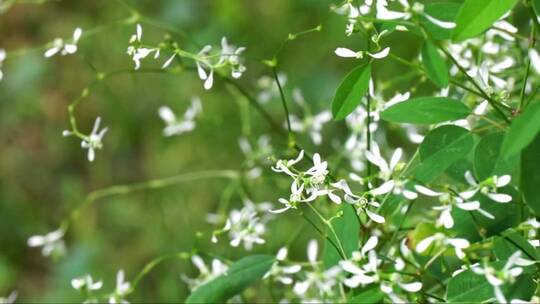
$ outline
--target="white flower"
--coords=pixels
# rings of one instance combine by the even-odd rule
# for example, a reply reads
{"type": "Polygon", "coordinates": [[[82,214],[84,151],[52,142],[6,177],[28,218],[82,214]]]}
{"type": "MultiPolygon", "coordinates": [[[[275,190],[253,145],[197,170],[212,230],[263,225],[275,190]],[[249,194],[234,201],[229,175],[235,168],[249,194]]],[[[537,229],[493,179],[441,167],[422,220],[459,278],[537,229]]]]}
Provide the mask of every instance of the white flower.
{"type": "Polygon", "coordinates": [[[3,78],[3,74],[2,69],[3,62],[6,58],[7,57],[6,52],[5,50],[0,48],[0,82],[3,78]]]}
{"type": "Polygon", "coordinates": [[[293,281],[292,275],[299,272],[302,268],[301,265],[295,264],[287,266],[279,265],[286,260],[288,253],[287,247],[281,247],[276,256],[276,260],[273,264],[270,270],[265,274],[264,278],[272,277],[277,281],[285,285],[292,285],[293,281]]]}
{"type": "Polygon", "coordinates": [[[294,115],[290,115],[291,129],[296,132],[305,133],[309,133],[312,140],[315,145],[320,145],[322,142],[322,137],[321,132],[324,124],[332,120],[332,116],[329,110],[325,110],[320,113],[315,115],[311,115],[308,110],[307,105],[299,89],[293,89],[293,98],[298,104],[306,109],[306,113],[302,120],[298,118],[294,115]]]}
{"type": "Polygon", "coordinates": [[[503,203],[507,203],[513,199],[510,195],[502,193],[497,193],[497,189],[505,186],[509,184],[511,180],[511,175],[495,176],[491,177],[480,183],[477,182],[470,171],[466,171],[465,178],[472,188],[466,191],[460,193],[460,196],[466,199],[470,199],[478,192],[479,192],[487,196],[492,200],[496,202],[503,203]]]}
{"type": "Polygon", "coordinates": [[[381,59],[387,57],[390,51],[390,47],[386,47],[386,48],[376,53],[372,53],[365,51],[360,51],[356,52],[347,48],[340,47],[335,50],[335,54],[340,57],[349,58],[355,58],[359,59],[364,57],[364,53],[371,57],[375,59],[381,59]]]}
{"type": "Polygon", "coordinates": [[[17,297],[18,293],[16,291],[12,291],[8,296],[4,298],[5,297],[0,297],[0,304],[11,304],[15,303],[15,301],[17,297]]]}
{"type": "Polygon", "coordinates": [[[119,270],[117,273],[116,280],[116,286],[114,295],[109,298],[109,303],[111,304],[120,303],[125,304],[129,303],[123,298],[129,293],[131,286],[130,282],[125,281],[125,274],[123,270],[119,270]]]}
{"type": "Polygon", "coordinates": [[[198,52],[197,57],[196,65],[199,78],[204,81],[203,87],[208,91],[213,85],[213,79],[214,69],[210,61],[206,58],[209,54],[212,48],[210,45],[206,45],[198,52]],[[208,74],[205,68],[210,69],[208,74]]]}
{"type": "Polygon", "coordinates": [[[207,267],[204,261],[201,257],[197,255],[193,255],[191,259],[193,263],[199,271],[199,274],[197,278],[190,278],[186,276],[182,275],[182,279],[188,284],[190,290],[194,290],[198,287],[214,279],[223,274],[228,270],[228,266],[221,261],[217,259],[212,259],[211,270],[207,267]]]}
{"type": "Polygon", "coordinates": [[[537,49],[531,48],[528,53],[530,62],[531,62],[531,65],[536,73],[540,75],[540,56],[536,50],[537,49]]]}
{"type": "Polygon", "coordinates": [[[345,285],[351,288],[355,288],[360,285],[364,286],[376,282],[380,280],[377,270],[378,265],[380,261],[377,258],[374,250],[378,243],[378,238],[375,236],[371,236],[362,247],[361,250],[352,253],[352,260],[343,260],[338,263],[346,272],[352,273],[351,277],[347,278],[343,281],[345,285]],[[367,258],[366,264],[360,267],[356,264],[364,261],[367,258]]]}
{"type": "Polygon", "coordinates": [[[231,76],[234,78],[240,78],[243,73],[246,69],[242,62],[240,55],[247,48],[243,47],[235,47],[234,45],[230,45],[227,41],[226,37],[222,37],[221,44],[221,52],[219,60],[217,64],[219,65],[227,63],[231,68],[231,76]]]}
{"type": "Polygon", "coordinates": [[[484,275],[489,284],[493,286],[496,299],[501,303],[507,303],[503,293],[502,294],[501,286],[505,283],[513,283],[523,272],[522,266],[529,266],[535,263],[535,262],[527,260],[521,258],[521,251],[517,251],[509,257],[502,269],[498,270],[491,265],[477,266],[470,268],[473,272],[480,275],[484,275]]]}
{"type": "Polygon", "coordinates": [[[92,279],[91,275],[87,274],[87,275],[82,276],[71,280],[71,284],[73,288],[79,291],[88,290],[88,291],[99,290],[103,286],[103,282],[101,281],[94,282],[93,277],[92,279]]]}
{"type": "Polygon", "coordinates": [[[305,272],[305,280],[296,282],[293,288],[293,292],[299,297],[306,298],[309,290],[313,290],[318,296],[325,297],[330,297],[334,295],[336,288],[336,286],[339,282],[338,278],[341,273],[341,268],[338,266],[334,266],[326,270],[320,269],[317,261],[318,245],[316,240],[311,240],[308,244],[307,254],[309,263],[312,265],[313,270],[309,272],[305,272]]]}
{"type": "Polygon", "coordinates": [[[103,145],[102,140],[108,130],[107,126],[100,131],[99,129],[101,118],[97,117],[94,123],[94,125],[91,133],[83,139],[81,143],[81,147],[88,150],[87,158],[91,163],[95,158],[95,150],[101,149],[103,145]]]}
{"type": "Polygon", "coordinates": [[[164,137],[165,136],[179,135],[186,132],[192,131],[196,127],[195,119],[199,114],[202,110],[202,103],[198,97],[193,97],[191,101],[190,107],[186,111],[182,119],[178,119],[174,113],[169,107],[165,106],[161,106],[158,112],[161,119],[165,122],[166,126],[163,130],[164,137]]]}
{"type": "Polygon", "coordinates": [[[491,214],[480,207],[480,201],[464,201],[464,199],[448,193],[442,192],[437,192],[430,189],[426,187],[419,185],[415,185],[415,189],[420,193],[427,196],[434,197],[438,197],[440,202],[444,205],[432,207],[433,209],[439,211],[440,215],[436,223],[438,227],[439,226],[443,226],[448,229],[452,228],[454,224],[454,221],[451,213],[454,206],[463,210],[468,211],[476,211],[486,217],[490,219],[496,218],[491,214]]]}
{"type": "Polygon", "coordinates": [[[254,244],[263,244],[266,242],[262,237],[266,231],[265,225],[258,216],[256,211],[250,206],[246,206],[240,210],[234,209],[230,212],[229,218],[226,221],[225,225],[222,229],[223,232],[228,232],[230,239],[230,246],[237,247],[243,242],[245,250],[251,250],[254,244]]]}
{"type": "Polygon", "coordinates": [[[62,239],[64,235],[64,231],[61,229],[59,229],[48,233],[45,235],[36,235],[32,236],[28,239],[27,243],[29,247],[42,247],[42,254],[47,257],[53,255],[57,255],[55,254],[62,255],[65,251],[65,245],[62,239]]]}
{"type": "Polygon", "coordinates": [[[142,28],[140,24],[136,24],[136,33],[132,35],[129,41],[130,44],[127,49],[126,53],[131,57],[135,64],[135,70],[139,69],[141,64],[141,60],[145,58],[153,52],[155,52],[154,58],[159,57],[159,48],[147,48],[142,46],[142,28]]]}
{"type": "Polygon", "coordinates": [[[73,38],[69,41],[65,41],[61,38],[55,38],[52,43],[52,47],[45,51],[44,57],[49,58],[53,56],[59,52],[62,56],[69,54],[73,54],[77,51],[78,47],[77,45],[82,35],[82,28],[76,28],[73,33],[73,38]]]}
{"type": "Polygon", "coordinates": [[[432,246],[434,246],[437,248],[444,249],[450,247],[454,248],[456,255],[459,259],[463,259],[465,256],[464,249],[469,248],[470,244],[468,240],[461,238],[449,238],[441,233],[435,233],[434,235],[427,237],[419,242],[416,247],[416,251],[419,253],[422,253],[432,246]]]}

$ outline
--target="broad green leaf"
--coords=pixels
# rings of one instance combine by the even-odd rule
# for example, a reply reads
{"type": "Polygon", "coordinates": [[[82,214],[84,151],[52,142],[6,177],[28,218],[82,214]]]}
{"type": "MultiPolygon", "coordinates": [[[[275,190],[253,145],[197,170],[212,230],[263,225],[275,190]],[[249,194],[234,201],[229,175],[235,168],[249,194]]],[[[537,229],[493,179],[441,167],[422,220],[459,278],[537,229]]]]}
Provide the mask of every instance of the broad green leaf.
{"type": "Polygon", "coordinates": [[[522,114],[513,120],[510,129],[505,137],[502,148],[502,155],[505,157],[509,157],[520,152],[523,149],[533,140],[540,130],[540,102],[535,102],[526,108],[522,114]]]}
{"type": "Polygon", "coordinates": [[[494,175],[513,174],[519,166],[519,154],[509,158],[503,158],[501,155],[501,149],[504,138],[504,133],[492,133],[482,137],[476,146],[474,154],[474,168],[475,174],[478,180],[484,180],[494,175]]]}
{"type": "Polygon", "coordinates": [[[387,121],[398,123],[427,124],[432,124],[461,119],[467,117],[470,113],[469,108],[459,101],[445,97],[419,97],[398,103],[390,107],[381,113],[381,118],[387,121]]]}
{"type": "Polygon", "coordinates": [[[268,255],[253,255],[242,258],[233,264],[226,273],[199,287],[186,299],[186,303],[224,303],[232,297],[240,293],[264,276],[271,267],[275,260],[274,256],[268,255]]]}
{"type": "MultiPolygon", "coordinates": [[[[450,22],[454,22],[457,15],[459,11],[461,4],[453,2],[437,2],[433,3],[426,3],[424,6],[424,12],[428,15],[442,21],[450,22]]],[[[429,21],[423,14],[420,18],[420,22],[422,26],[430,37],[437,40],[443,40],[451,38],[453,29],[449,29],[443,28],[429,21]]]]}
{"type": "Polygon", "coordinates": [[[371,65],[368,63],[359,66],[352,70],[344,79],[337,89],[332,104],[332,113],[335,120],[343,119],[356,109],[355,108],[360,104],[363,96],[367,93],[369,82],[371,75],[371,65]]]}
{"type": "MultiPolygon", "coordinates": [[[[451,278],[447,287],[447,301],[453,303],[479,303],[494,298],[494,290],[492,285],[486,280],[485,276],[476,274],[471,270],[466,270],[451,278]]],[[[530,299],[534,293],[536,285],[533,279],[533,276],[529,274],[534,268],[529,267],[525,269],[525,273],[518,277],[513,284],[504,284],[501,289],[508,300],[515,299],[530,299]]],[[[503,260],[490,263],[494,268],[499,270],[503,268],[507,261],[503,260]]]]}
{"type": "Polygon", "coordinates": [[[537,15],[540,15],[540,0],[532,0],[531,2],[534,10],[537,15]]]}
{"type": "MultiPolygon", "coordinates": [[[[358,250],[359,243],[360,227],[354,207],[348,204],[342,204],[339,212],[343,213],[341,217],[332,221],[332,224],[344,248],[346,254],[350,257],[351,253],[358,250]]],[[[323,261],[326,267],[329,268],[337,264],[342,258],[336,250],[330,243],[328,240],[326,242],[323,261]]],[[[336,238],[331,234],[328,236],[336,243],[336,238]]]]}
{"type": "Polygon", "coordinates": [[[420,181],[426,183],[432,182],[446,170],[450,165],[466,156],[472,148],[473,144],[473,138],[470,132],[463,128],[452,125],[444,125],[429,132],[419,147],[420,162],[410,170],[410,174],[420,181]]]}
{"type": "Polygon", "coordinates": [[[521,157],[521,169],[520,186],[525,203],[533,210],[536,215],[540,215],[540,138],[540,132],[533,141],[523,151],[521,157]]]}
{"type": "Polygon", "coordinates": [[[493,242],[494,246],[493,250],[498,259],[502,260],[507,259],[518,250],[522,251],[522,257],[531,260],[540,260],[540,255],[536,249],[522,236],[516,231],[512,229],[510,229],[500,234],[500,236],[495,237],[493,242]]]}
{"type": "Polygon", "coordinates": [[[364,290],[350,298],[349,303],[381,303],[385,296],[385,294],[381,291],[379,287],[369,287],[364,290]]]}
{"type": "Polygon", "coordinates": [[[440,54],[435,46],[431,43],[425,42],[422,47],[421,54],[422,62],[425,68],[428,78],[437,86],[441,88],[447,87],[449,82],[449,74],[447,65],[444,59],[440,54]]]}
{"type": "Polygon", "coordinates": [[[477,36],[489,28],[496,21],[513,8],[517,0],[465,0],[456,18],[456,27],[453,32],[453,40],[460,41],[477,36]]]}

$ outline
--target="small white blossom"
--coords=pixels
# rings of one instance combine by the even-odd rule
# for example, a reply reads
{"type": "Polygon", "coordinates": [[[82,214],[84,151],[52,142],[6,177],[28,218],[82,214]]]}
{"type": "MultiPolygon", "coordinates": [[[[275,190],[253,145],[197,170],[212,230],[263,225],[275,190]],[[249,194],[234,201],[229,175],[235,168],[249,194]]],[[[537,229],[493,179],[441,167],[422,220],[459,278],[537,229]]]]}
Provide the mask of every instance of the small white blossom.
{"type": "Polygon", "coordinates": [[[64,232],[61,228],[57,230],[53,231],[44,235],[35,235],[30,237],[27,241],[28,247],[42,247],[42,254],[47,257],[53,255],[61,255],[65,253],[65,245],[63,240],[64,232]]]}
{"type": "Polygon", "coordinates": [[[198,277],[194,278],[190,278],[186,276],[182,275],[182,279],[188,284],[190,290],[194,290],[198,287],[214,279],[223,274],[228,270],[228,266],[221,261],[217,259],[213,259],[211,264],[211,268],[210,270],[201,257],[197,255],[193,255],[191,259],[196,268],[198,269],[199,273],[198,277]]]}
{"type": "MultiPolygon", "coordinates": [[[[220,232],[227,232],[230,238],[230,246],[237,247],[243,243],[245,250],[252,250],[254,244],[264,244],[265,242],[263,235],[265,234],[266,230],[265,224],[258,215],[252,204],[247,203],[241,210],[236,209],[232,209],[226,221],[225,225],[220,232]]],[[[215,237],[213,241],[218,241],[215,237]]]]}
{"type": "Polygon", "coordinates": [[[141,25],[137,23],[136,28],[136,33],[132,35],[129,41],[130,44],[127,49],[126,53],[131,57],[135,64],[135,70],[139,69],[141,65],[141,60],[147,57],[153,52],[155,52],[154,58],[159,57],[159,48],[148,48],[143,46],[141,41],[142,37],[143,30],[141,25]]]}
{"type": "Polygon", "coordinates": [[[466,180],[472,188],[466,191],[460,193],[460,196],[466,199],[470,199],[478,192],[479,192],[485,195],[495,202],[503,203],[507,203],[511,201],[512,197],[510,195],[502,193],[498,193],[497,189],[505,186],[509,184],[511,180],[511,175],[495,176],[491,177],[480,183],[477,182],[470,171],[465,172],[465,178],[466,180]]]}
{"type": "Polygon", "coordinates": [[[15,303],[15,302],[17,298],[18,294],[16,291],[12,291],[8,296],[4,298],[5,297],[0,297],[0,304],[11,304],[15,303]]]}
{"type": "Polygon", "coordinates": [[[79,291],[87,290],[90,291],[99,290],[103,286],[103,282],[101,281],[94,282],[93,277],[92,279],[91,275],[87,274],[87,275],[82,276],[71,280],[71,284],[73,288],[79,291]]]}
{"type": "Polygon", "coordinates": [[[416,251],[419,253],[422,253],[432,246],[439,249],[445,249],[449,247],[453,248],[456,254],[459,259],[463,259],[465,256],[464,249],[469,248],[470,244],[468,240],[461,238],[450,238],[445,235],[441,233],[435,233],[434,235],[427,237],[419,242],[416,247],[416,251]]]}
{"type": "Polygon", "coordinates": [[[301,265],[297,264],[290,265],[284,266],[286,265],[280,265],[287,259],[288,251],[286,247],[281,247],[276,256],[276,260],[273,264],[270,270],[265,274],[264,278],[268,278],[270,277],[281,283],[285,285],[291,285],[294,281],[292,275],[298,273],[302,269],[301,265]]]}
{"type": "Polygon", "coordinates": [[[97,117],[94,123],[94,125],[91,133],[82,140],[81,145],[82,149],[88,149],[88,153],[87,155],[88,161],[92,162],[95,158],[95,150],[102,149],[103,144],[102,141],[104,136],[109,129],[106,127],[100,130],[99,130],[101,119],[100,117],[97,117]]]}
{"type": "Polygon", "coordinates": [[[190,106],[186,111],[180,120],[169,107],[165,106],[160,106],[158,113],[161,119],[165,122],[166,126],[163,130],[164,136],[168,136],[179,135],[193,130],[196,126],[195,118],[197,117],[202,110],[202,103],[198,97],[193,97],[190,106]]]}
{"type": "Polygon", "coordinates": [[[49,58],[55,55],[55,54],[60,53],[62,56],[70,54],[74,54],[77,51],[78,47],[77,45],[82,35],[82,28],[76,28],[70,41],[65,41],[61,38],[55,38],[52,43],[52,47],[46,50],[43,57],[49,58]]]}
{"type": "Polygon", "coordinates": [[[7,55],[5,50],[0,48],[0,82],[3,78],[3,74],[4,75],[2,70],[3,62],[6,59],[7,55]]]}
{"type": "Polygon", "coordinates": [[[131,286],[130,282],[125,281],[125,274],[123,270],[119,270],[117,273],[116,280],[116,286],[114,294],[109,299],[109,303],[111,304],[115,304],[117,303],[128,304],[129,302],[123,298],[129,293],[131,286]]]}
{"type": "Polygon", "coordinates": [[[356,52],[347,48],[340,47],[335,50],[335,54],[340,57],[349,58],[355,58],[359,59],[363,58],[365,54],[375,59],[381,59],[387,57],[390,51],[390,47],[386,47],[386,48],[376,53],[372,53],[365,51],[360,51],[356,52]]]}

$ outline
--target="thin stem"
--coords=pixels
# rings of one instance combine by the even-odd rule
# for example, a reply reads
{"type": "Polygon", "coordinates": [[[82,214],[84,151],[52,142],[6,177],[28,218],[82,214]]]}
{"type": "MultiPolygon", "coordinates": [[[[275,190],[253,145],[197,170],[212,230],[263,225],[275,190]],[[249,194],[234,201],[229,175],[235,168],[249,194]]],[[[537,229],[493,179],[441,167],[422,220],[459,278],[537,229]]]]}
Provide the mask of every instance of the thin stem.
{"type": "Polygon", "coordinates": [[[331,244],[341,257],[342,259],[346,259],[346,258],[340,250],[340,249],[337,244],[333,241],[331,237],[330,237],[326,234],[308,217],[302,212],[300,212],[300,213],[305,220],[324,238],[331,244]]]}
{"type": "Polygon", "coordinates": [[[87,207],[96,201],[106,197],[131,193],[139,191],[152,189],[153,190],[163,188],[190,181],[215,178],[238,179],[240,176],[237,171],[229,170],[210,170],[206,171],[202,171],[185,173],[169,177],[150,180],[133,184],[121,185],[117,185],[92,191],[86,197],[82,204],[72,211],[68,219],[64,220],[61,227],[66,231],[73,220],[77,219],[83,209],[87,207]]]}
{"type": "Polygon", "coordinates": [[[283,89],[278,76],[277,69],[274,64],[272,68],[274,79],[279,90],[280,95],[285,114],[286,118],[287,128],[290,138],[292,136],[292,132],[289,112],[286,99],[284,94],[283,89]]]}
{"type": "Polygon", "coordinates": [[[339,246],[338,252],[342,257],[343,259],[347,259],[347,255],[341,242],[333,226],[332,225],[315,207],[308,203],[307,205],[311,208],[311,209],[319,218],[328,228],[331,231],[337,242],[338,248],[339,246]]]}

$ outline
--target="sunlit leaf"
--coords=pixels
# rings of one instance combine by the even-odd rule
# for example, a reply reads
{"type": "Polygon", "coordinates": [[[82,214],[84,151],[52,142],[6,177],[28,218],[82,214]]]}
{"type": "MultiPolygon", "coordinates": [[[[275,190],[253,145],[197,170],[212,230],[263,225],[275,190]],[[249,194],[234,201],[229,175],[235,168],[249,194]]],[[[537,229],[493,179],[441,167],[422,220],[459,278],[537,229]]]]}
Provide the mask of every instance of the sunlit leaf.
{"type": "Polygon", "coordinates": [[[251,255],[243,258],[234,263],[226,273],[207,283],[199,287],[186,299],[186,303],[223,303],[232,297],[240,293],[248,287],[263,277],[273,264],[275,260],[274,256],[268,255],[251,255]]]}
{"type": "Polygon", "coordinates": [[[473,144],[473,138],[470,132],[463,128],[452,125],[446,125],[437,128],[428,133],[419,148],[420,161],[415,167],[410,170],[411,174],[417,179],[423,182],[427,183],[432,181],[442,174],[450,165],[467,155],[472,148],[473,144]]]}
{"type": "MultiPolygon", "coordinates": [[[[353,206],[348,204],[342,204],[340,210],[344,214],[339,218],[333,220],[332,224],[344,248],[346,254],[350,257],[350,254],[358,249],[359,243],[360,227],[356,213],[353,206]]],[[[323,258],[326,267],[328,268],[337,264],[342,259],[336,249],[331,245],[329,241],[326,241],[323,258]]],[[[336,243],[336,238],[331,234],[328,236],[336,243]]]]}
{"type": "Polygon", "coordinates": [[[512,124],[510,129],[505,137],[502,148],[502,155],[505,157],[509,157],[520,152],[523,149],[533,140],[540,130],[540,102],[535,102],[526,108],[523,113],[512,121],[512,124]]]}
{"type": "MultiPolygon", "coordinates": [[[[454,22],[457,15],[459,11],[461,4],[453,2],[436,2],[432,3],[426,3],[424,6],[424,12],[428,15],[439,20],[447,22],[454,22]]],[[[439,26],[434,24],[422,15],[420,18],[420,23],[430,37],[437,40],[441,40],[450,39],[452,36],[453,29],[443,28],[439,26]]]]}
{"type": "Polygon", "coordinates": [[[521,155],[521,173],[520,184],[525,203],[534,211],[536,215],[540,215],[540,169],[539,165],[540,163],[540,132],[533,141],[523,151],[521,155]]]}
{"type": "Polygon", "coordinates": [[[369,63],[358,66],[354,69],[346,76],[337,89],[332,104],[332,113],[335,120],[343,119],[355,110],[355,109],[360,103],[363,97],[367,92],[371,75],[371,66],[369,63]]]}
{"type": "Polygon", "coordinates": [[[381,113],[381,118],[387,121],[398,123],[427,124],[431,124],[462,119],[468,116],[470,112],[469,108],[459,101],[445,97],[419,97],[398,103],[390,107],[381,113]]]}
{"type": "Polygon", "coordinates": [[[516,231],[512,229],[505,231],[499,236],[495,237],[493,242],[494,246],[493,250],[498,259],[502,260],[507,259],[518,250],[522,251],[522,257],[531,260],[540,260],[540,255],[536,249],[522,236],[516,231]]]}
{"type": "Polygon", "coordinates": [[[509,11],[510,11],[517,1],[518,0],[465,0],[456,18],[456,27],[453,32],[453,40],[460,41],[477,36],[489,28],[496,21],[509,11]]]}
{"type": "Polygon", "coordinates": [[[447,65],[443,58],[440,54],[435,46],[429,42],[425,42],[422,47],[421,54],[422,62],[425,68],[428,78],[437,86],[441,88],[447,87],[449,82],[449,74],[447,65]]]}

